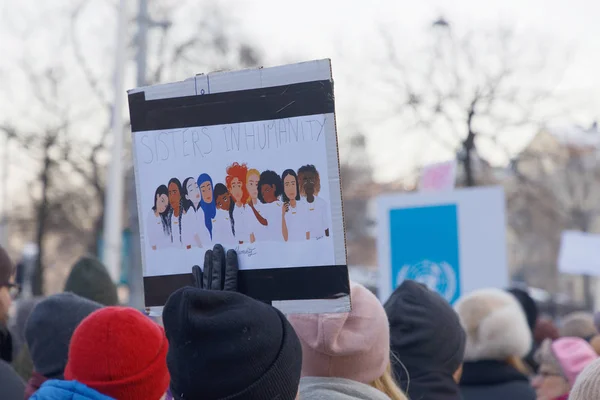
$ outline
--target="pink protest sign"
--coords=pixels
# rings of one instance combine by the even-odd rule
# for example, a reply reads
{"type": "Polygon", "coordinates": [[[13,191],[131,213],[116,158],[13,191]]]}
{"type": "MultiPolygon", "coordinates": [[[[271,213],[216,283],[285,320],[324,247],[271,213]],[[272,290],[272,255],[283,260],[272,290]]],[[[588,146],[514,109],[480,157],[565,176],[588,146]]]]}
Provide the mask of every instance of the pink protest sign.
{"type": "Polygon", "coordinates": [[[419,191],[438,191],[451,190],[455,188],[456,166],[456,160],[429,165],[423,168],[419,184],[419,191]]]}

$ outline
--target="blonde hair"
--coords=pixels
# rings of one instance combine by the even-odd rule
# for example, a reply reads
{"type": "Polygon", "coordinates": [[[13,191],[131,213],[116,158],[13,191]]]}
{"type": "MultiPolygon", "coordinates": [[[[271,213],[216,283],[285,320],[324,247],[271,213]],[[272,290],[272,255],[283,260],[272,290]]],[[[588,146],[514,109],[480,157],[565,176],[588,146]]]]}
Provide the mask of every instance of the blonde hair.
{"type": "MultiPolygon", "coordinates": [[[[245,185],[247,185],[249,180],[249,177],[253,175],[257,175],[259,178],[260,180],[260,172],[256,169],[250,169],[247,171],[245,185]]],[[[252,203],[252,199],[249,195],[248,198],[246,202],[249,204],[252,203]]]]}
{"type": "Polygon", "coordinates": [[[253,175],[257,175],[260,179],[260,172],[256,169],[250,169],[247,171],[246,178],[246,183],[247,183],[250,176],[253,175]]]}
{"type": "Polygon", "coordinates": [[[375,380],[369,385],[380,391],[387,395],[391,400],[409,400],[406,396],[401,390],[393,377],[391,364],[388,365],[383,375],[375,380]]]}
{"type": "Polygon", "coordinates": [[[529,376],[533,374],[531,370],[525,364],[522,359],[517,356],[510,356],[506,361],[506,363],[521,373],[527,376],[529,376]]]}

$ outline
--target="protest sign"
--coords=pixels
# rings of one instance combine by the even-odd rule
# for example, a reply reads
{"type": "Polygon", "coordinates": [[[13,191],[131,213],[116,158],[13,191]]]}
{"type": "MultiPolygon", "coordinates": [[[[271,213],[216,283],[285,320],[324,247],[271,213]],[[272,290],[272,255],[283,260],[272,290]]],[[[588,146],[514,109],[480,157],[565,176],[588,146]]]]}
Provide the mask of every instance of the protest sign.
{"type": "Polygon", "coordinates": [[[329,59],[278,67],[199,75],[186,81],[131,90],[129,96],[144,274],[145,303],[147,307],[161,307],[174,290],[190,284],[192,266],[203,264],[205,251],[217,243],[238,252],[240,266],[239,283],[241,292],[272,304],[285,312],[348,312],[350,305],[334,107],[333,84],[329,59]]]}
{"type": "Polygon", "coordinates": [[[457,164],[455,160],[428,165],[423,168],[419,182],[419,191],[427,192],[434,191],[452,190],[455,186],[456,174],[456,170],[457,164]]]}
{"type": "Polygon", "coordinates": [[[600,276],[600,235],[575,231],[562,231],[560,251],[558,261],[558,267],[560,272],[570,274],[577,274],[595,276],[600,276]]]}
{"type": "Polygon", "coordinates": [[[506,248],[505,204],[503,189],[499,187],[463,189],[449,192],[383,195],[378,200],[378,250],[380,274],[379,295],[382,301],[386,300],[397,286],[405,279],[412,279],[423,283],[439,293],[452,304],[463,294],[479,288],[490,287],[505,288],[508,283],[506,248]]]}

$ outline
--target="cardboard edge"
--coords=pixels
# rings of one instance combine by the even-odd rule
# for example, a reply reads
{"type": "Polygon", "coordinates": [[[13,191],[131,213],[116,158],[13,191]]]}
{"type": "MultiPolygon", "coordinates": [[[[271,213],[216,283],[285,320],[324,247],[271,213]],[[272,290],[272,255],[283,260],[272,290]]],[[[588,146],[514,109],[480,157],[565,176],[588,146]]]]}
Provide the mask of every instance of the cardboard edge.
{"type": "MultiPolygon", "coordinates": [[[[272,301],[272,306],[280,310],[284,315],[297,314],[310,314],[333,313],[342,313],[351,311],[351,307],[350,294],[336,299],[297,300],[277,301],[272,301]]],[[[146,307],[146,312],[152,317],[161,317],[163,312],[164,306],[146,307]]]]}

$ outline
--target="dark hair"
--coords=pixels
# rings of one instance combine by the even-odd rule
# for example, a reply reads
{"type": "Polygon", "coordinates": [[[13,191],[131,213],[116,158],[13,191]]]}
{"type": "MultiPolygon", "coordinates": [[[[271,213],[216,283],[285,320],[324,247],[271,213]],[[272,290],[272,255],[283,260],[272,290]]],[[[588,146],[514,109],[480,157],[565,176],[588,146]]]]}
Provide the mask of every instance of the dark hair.
{"type": "Polygon", "coordinates": [[[268,185],[275,186],[275,197],[279,197],[283,192],[283,186],[282,181],[279,175],[276,172],[269,170],[261,172],[258,184],[258,198],[263,204],[265,203],[264,199],[262,195],[262,185],[268,185]]]}
{"type": "MultiPolygon", "coordinates": [[[[182,188],[181,183],[177,178],[173,178],[169,181],[168,185],[169,187],[172,183],[176,185],[178,190],[180,194],[180,198],[179,203],[180,207],[178,219],[179,231],[179,240],[181,244],[182,234],[182,214],[184,210],[183,198],[182,193],[182,188]]],[[[171,234],[171,240],[173,243],[173,238],[171,234]]],[[[171,210],[170,214],[171,214],[175,211],[171,210]]]]}
{"type": "MultiPolygon", "coordinates": [[[[297,175],[294,170],[290,169],[286,169],[283,173],[281,177],[282,184],[284,187],[284,182],[285,178],[289,175],[293,176],[295,178],[296,186],[296,191],[297,191],[296,195],[295,200],[300,200],[300,193],[298,179],[297,175]]],[[[282,195],[282,200],[285,202],[289,202],[290,200],[287,196],[284,188],[282,195]]]]}
{"type": "MultiPolygon", "coordinates": [[[[228,193],[228,189],[227,188],[224,184],[220,183],[219,183],[214,186],[213,194],[214,198],[215,205],[219,196],[228,193]]],[[[230,203],[229,212],[231,224],[231,227],[233,235],[235,236],[235,223],[233,213],[235,205],[235,203],[231,197],[230,198],[230,203]]]]}
{"type": "MultiPolygon", "coordinates": [[[[167,207],[163,213],[159,213],[161,220],[163,231],[166,235],[171,236],[171,224],[170,215],[171,209],[170,204],[167,204],[167,207]]],[[[154,201],[154,205],[152,208],[153,211],[157,212],[157,198],[161,195],[166,195],[168,198],[168,189],[166,185],[161,185],[155,190],[154,201]]]]}
{"type": "Polygon", "coordinates": [[[196,211],[197,211],[192,201],[185,197],[189,194],[187,189],[187,185],[190,180],[194,181],[195,183],[195,179],[191,177],[187,177],[183,182],[183,184],[181,190],[182,203],[184,208],[186,212],[191,208],[193,208],[195,212],[196,211]]]}
{"type": "MultiPolygon", "coordinates": [[[[315,188],[315,195],[319,195],[317,194],[321,191],[320,177],[319,173],[314,165],[310,164],[303,166],[299,168],[298,173],[299,176],[304,173],[309,172],[313,173],[315,176],[315,184],[314,182],[315,188]]],[[[304,191],[304,187],[300,187],[301,191],[301,195],[305,195],[304,191]]]]}

